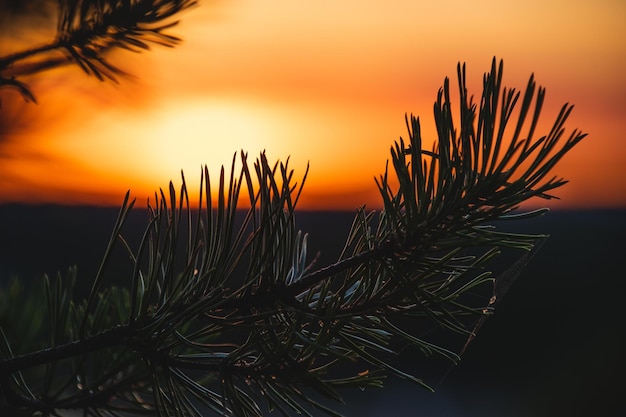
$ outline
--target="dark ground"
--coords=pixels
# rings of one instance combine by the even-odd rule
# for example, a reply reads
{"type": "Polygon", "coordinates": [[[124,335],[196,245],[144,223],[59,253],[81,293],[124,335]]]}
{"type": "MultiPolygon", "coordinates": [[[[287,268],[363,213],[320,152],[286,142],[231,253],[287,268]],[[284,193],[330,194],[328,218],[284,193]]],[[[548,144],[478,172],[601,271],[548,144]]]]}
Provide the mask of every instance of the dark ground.
{"type": "MultiPolygon", "coordinates": [[[[626,416],[626,320],[624,297],[626,293],[626,276],[623,265],[626,254],[626,210],[553,212],[544,217],[524,222],[520,230],[552,234],[550,238],[513,286],[464,355],[461,363],[447,376],[434,395],[408,383],[393,381],[383,390],[354,391],[345,397],[348,405],[340,410],[349,416],[378,417],[384,416],[473,417],[626,416]]],[[[12,275],[35,280],[43,274],[66,270],[68,265],[77,264],[86,290],[88,278],[94,276],[116,217],[118,209],[7,205],[0,207],[0,280],[4,282],[12,275]]],[[[299,227],[310,234],[311,252],[323,247],[323,262],[330,262],[340,249],[353,217],[352,213],[303,213],[298,214],[299,227]]],[[[139,236],[145,224],[145,213],[137,211],[133,215],[124,236],[139,236]]]]}

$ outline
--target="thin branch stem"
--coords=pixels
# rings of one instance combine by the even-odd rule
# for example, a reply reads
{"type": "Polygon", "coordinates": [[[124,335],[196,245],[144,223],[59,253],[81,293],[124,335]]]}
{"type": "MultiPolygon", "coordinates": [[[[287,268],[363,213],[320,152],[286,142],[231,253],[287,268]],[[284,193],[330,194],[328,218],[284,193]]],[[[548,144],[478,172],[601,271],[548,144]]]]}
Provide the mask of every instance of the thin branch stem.
{"type": "Polygon", "coordinates": [[[61,345],[10,358],[0,361],[0,379],[4,378],[13,373],[41,365],[58,361],[73,357],[82,355],[113,346],[124,344],[129,338],[137,335],[136,329],[129,325],[121,325],[93,335],[61,345]]]}
{"type": "MultiPolygon", "coordinates": [[[[12,54],[8,55],[4,57],[0,58],[0,71],[4,68],[6,68],[14,64],[16,62],[40,54],[62,48],[62,42],[57,41],[52,43],[12,54]]],[[[20,75],[19,73],[14,75],[20,75]]]]}

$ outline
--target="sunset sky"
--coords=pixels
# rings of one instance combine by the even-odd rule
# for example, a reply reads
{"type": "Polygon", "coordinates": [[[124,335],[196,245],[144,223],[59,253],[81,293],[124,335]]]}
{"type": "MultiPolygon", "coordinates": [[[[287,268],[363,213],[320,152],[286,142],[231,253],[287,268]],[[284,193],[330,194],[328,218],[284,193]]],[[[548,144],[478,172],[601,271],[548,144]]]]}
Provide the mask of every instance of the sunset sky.
{"type": "MultiPolygon", "coordinates": [[[[577,128],[590,135],[555,168],[554,174],[572,181],[556,193],[563,200],[542,204],[557,208],[626,207],[626,138],[626,2],[619,0],[578,1],[574,0],[479,1],[351,0],[336,1],[206,0],[180,15],[181,23],[170,31],[185,41],[172,49],[157,46],[141,54],[122,52],[111,55],[109,60],[132,75],[115,84],[84,75],[78,68],[66,67],[27,79],[40,104],[26,104],[10,90],[1,90],[3,120],[13,123],[0,143],[0,202],[118,205],[127,189],[141,201],[172,179],[178,185],[181,168],[194,189],[204,163],[216,177],[222,164],[229,166],[234,153],[244,148],[252,159],[265,149],[270,160],[290,158],[290,164],[301,177],[310,162],[310,172],[301,202],[302,209],[352,209],[365,203],[372,208],[380,207],[373,177],[383,172],[393,140],[406,136],[405,112],[421,116],[424,136],[434,139],[433,103],[446,75],[456,81],[456,62],[466,62],[472,94],[479,96],[483,72],[488,71],[493,57],[504,60],[504,83],[522,90],[533,72],[539,84],[548,88],[541,134],[545,134],[564,102],[575,103],[566,134],[577,128]]],[[[0,30],[0,56],[54,39],[55,18],[40,15],[17,18],[0,30]]]]}

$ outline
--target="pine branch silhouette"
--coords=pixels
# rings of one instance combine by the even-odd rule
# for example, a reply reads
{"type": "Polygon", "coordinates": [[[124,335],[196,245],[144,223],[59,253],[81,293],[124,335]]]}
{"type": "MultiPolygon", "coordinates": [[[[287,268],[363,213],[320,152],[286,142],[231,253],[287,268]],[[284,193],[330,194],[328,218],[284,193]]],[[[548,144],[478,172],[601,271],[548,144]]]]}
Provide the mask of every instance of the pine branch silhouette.
{"type": "Polygon", "coordinates": [[[72,293],[77,276],[74,268],[65,277],[45,278],[43,294],[45,310],[39,350],[14,351],[14,336],[3,331],[0,367],[0,387],[5,403],[45,415],[60,415],[64,410],[81,409],[85,415],[112,416],[149,414],[183,416],[261,416],[276,409],[281,415],[311,414],[315,410],[337,416],[326,400],[342,401],[338,389],[349,386],[380,387],[389,374],[431,389],[420,369],[414,371],[396,359],[400,349],[433,361],[458,362],[460,353],[546,236],[511,233],[501,226],[507,222],[543,214],[547,210],[519,211],[520,205],[533,197],[548,199],[567,181],[548,175],[561,158],[587,135],[575,130],[566,137],[564,126],[573,106],[564,105],[547,135],[534,138],[546,91],[531,78],[523,93],[502,87],[503,64],[495,61],[485,77],[478,105],[467,92],[465,66],[459,65],[460,114],[453,118],[449,79],[445,80],[434,107],[438,138],[432,150],[423,149],[419,118],[407,116],[408,140],[400,139],[391,147],[391,167],[375,180],[385,208],[379,213],[359,209],[337,262],[321,267],[307,259],[307,235],[296,229],[296,207],[307,175],[297,183],[288,162],[270,164],[263,152],[250,167],[246,152],[233,158],[229,176],[223,167],[217,182],[217,203],[212,202],[213,183],[206,167],[202,173],[199,206],[190,206],[185,177],[178,191],[171,182],[168,189],[157,192],[148,208],[150,217],[139,245],[133,248],[123,237],[123,225],[134,204],[127,193],[88,298],[78,301],[72,293]],[[132,262],[127,287],[117,288],[108,284],[107,266],[116,247],[122,248],[132,262]],[[501,274],[494,273],[493,261],[505,247],[521,251],[517,261],[501,274]],[[461,338],[461,344],[446,345],[441,332],[461,338]],[[243,218],[237,216],[242,198],[250,205],[243,218]]]}
{"type": "Polygon", "coordinates": [[[0,85],[17,89],[26,101],[36,102],[36,98],[26,83],[17,78],[70,64],[78,65],[86,74],[96,76],[100,81],[109,80],[117,83],[117,77],[125,74],[122,70],[108,61],[104,55],[114,49],[123,49],[135,52],[150,49],[151,44],[172,47],[180,42],[181,39],[166,32],[179,22],[172,19],[181,12],[198,3],[191,0],[58,0],[58,23],[56,38],[48,44],[0,57],[0,85]]]}

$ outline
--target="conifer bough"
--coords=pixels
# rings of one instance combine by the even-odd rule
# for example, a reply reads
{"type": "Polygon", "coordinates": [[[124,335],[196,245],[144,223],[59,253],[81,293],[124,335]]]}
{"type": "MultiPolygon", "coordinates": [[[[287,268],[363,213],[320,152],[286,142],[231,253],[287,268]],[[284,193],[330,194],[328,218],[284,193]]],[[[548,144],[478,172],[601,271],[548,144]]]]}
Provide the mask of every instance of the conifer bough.
{"type": "Polygon", "coordinates": [[[50,43],[5,56],[0,58],[0,86],[16,88],[26,101],[36,102],[35,96],[30,90],[27,84],[17,78],[65,65],[76,64],[88,75],[92,75],[102,81],[106,79],[117,83],[117,76],[125,75],[124,71],[109,62],[105,56],[110,50],[121,49],[137,52],[150,49],[151,44],[172,47],[179,43],[181,39],[166,32],[179,22],[171,19],[182,11],[196,5],[197,1],[187,0],[58,0],[58,21],[56,38],[50,43]]]}
{"type": "MultiPolygon", "coordinates": [[[[391,169],[376,179],[384,207],[380,213],[358,209],[344,248],[335,264],[318,265],[307,257],[307,236],[296,229],[295,211],[306,175],[298,184],[287,162],[270,164],[263,153],[250,167],[245,152],[234,158],[228,177],[223,167],[217,182],[217,202],[212,202],[213,183],[206,168],[202,171],[199,206],[191,207],[184,177],[179,191],[172,185],[154,195],[147,227],[137,247],[132,247],[122,236],[123,225],[135,202],[126,196],[89,296],[84,301],[73,298],[76,270],[44,280],[43,301],[23,301],[23,305],[43,306],[39,350],[13,351],[12,345],[18,336],[2,331],[0,387],[4,403],[44,415],[62,415],[67,410],[81,410],[91,416],[159,415],[166,416],[262,416],[275,409],[280,415],[312,415],[315,409],[336,416],[328,400],[342,401],[337,389],[348,386],[381,387],[386,375],[396,375],[431,390],[421,371],[396,358],[400,350],[435,361],[455,363],[477,329],[545,236],[507,232],[507,222],[543,214],[545,210],[519,211],[520,204],[534,197],[549,199],[565,180],[548,176],[555,164],[586,135],[576,130],[566,137],[564,126],[573,106],[564,105],[547,135],[534,138],[545,94],[532,77],[523,93],[502,87],[502,65],[494,60],[490,72],[484,75],[482,96],[477,104],[467,93],[465,66],[458,65],[460,113],[453,119],[448,78],[438,94],[434,109],[438,138],[432,149],[423,148],[419,118],[407,117],[408,140],[399,139],[391,149],[391,169]],[[118,288],[108,283],[107,267],[116,246],[124,249],[132,262],[127,287],[118,288]],[[503,273],[494,273],[492,260],[506,247],[523,253],[503,273]],[[238,204],[243,197],[249,204],[242,221],[238,204]]],[[[1,291],[2,303],[17,302],[1,291]]]]}

